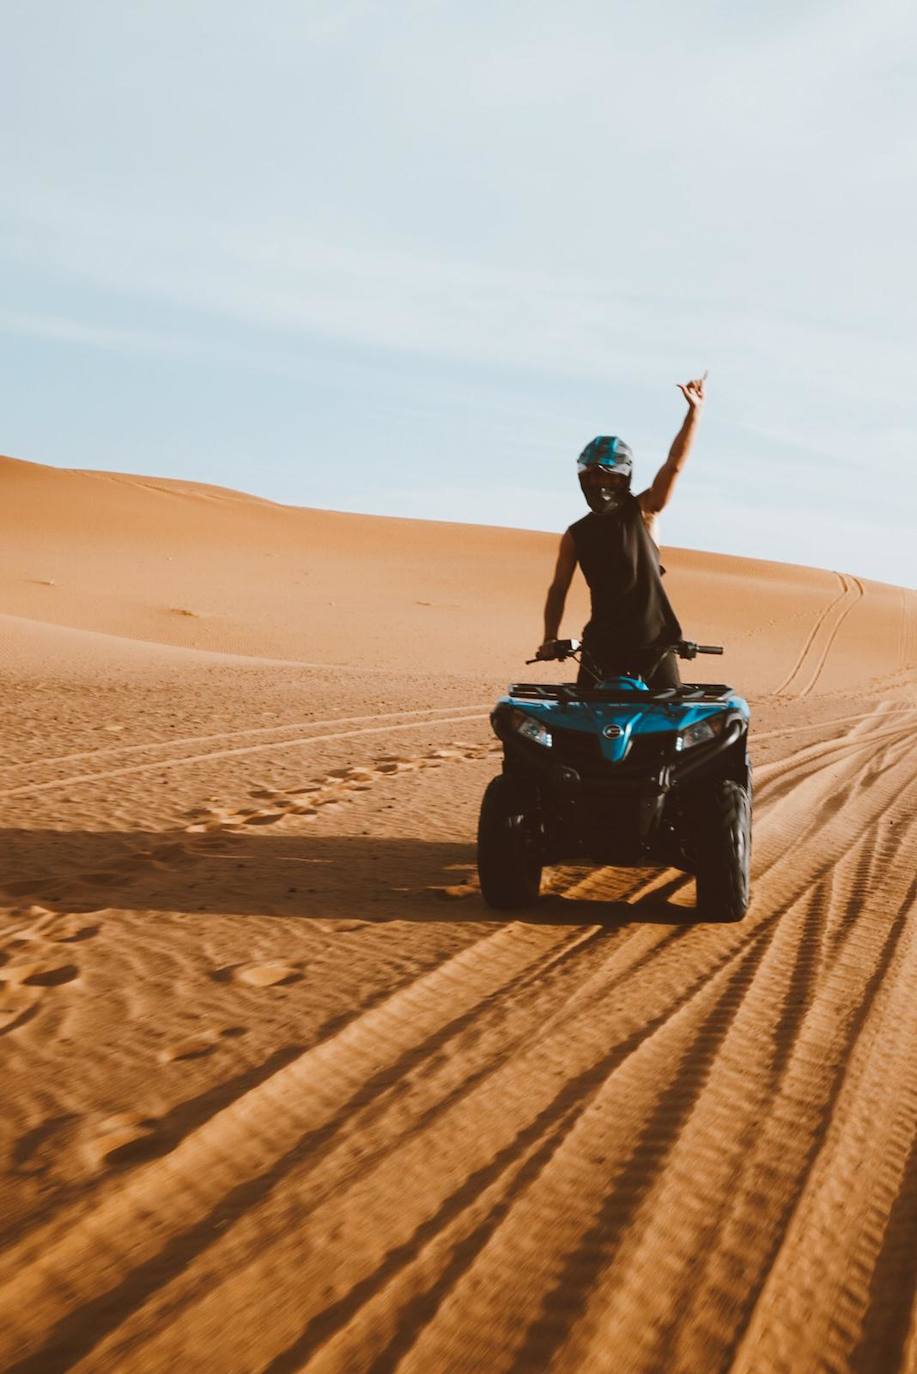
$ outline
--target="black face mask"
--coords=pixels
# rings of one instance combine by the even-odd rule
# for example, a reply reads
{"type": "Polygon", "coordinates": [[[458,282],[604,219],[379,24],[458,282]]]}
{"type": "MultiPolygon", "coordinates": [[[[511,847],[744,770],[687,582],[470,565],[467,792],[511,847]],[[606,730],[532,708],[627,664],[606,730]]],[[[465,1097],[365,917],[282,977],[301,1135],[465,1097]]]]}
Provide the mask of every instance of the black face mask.
{"type": "Polygon", "coordinates": [[[625,503],[629,493],[628,489],[617,486],[602,487],[588,486],[581,482],[581,489],[589,507],[593,512],[601,514],[612,514],[620,510],[625,503]]]}

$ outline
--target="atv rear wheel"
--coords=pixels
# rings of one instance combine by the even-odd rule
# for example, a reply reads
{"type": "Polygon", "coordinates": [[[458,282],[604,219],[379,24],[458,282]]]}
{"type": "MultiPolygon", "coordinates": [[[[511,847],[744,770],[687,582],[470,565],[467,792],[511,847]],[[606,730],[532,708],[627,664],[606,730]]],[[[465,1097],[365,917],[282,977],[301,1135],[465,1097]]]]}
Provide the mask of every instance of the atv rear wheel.
{"type": "Polygon", "coordinates": [[[477,862],[482,895],[489,906],[498,909],[513,909],[533,904],[539,896],[542,868],[541,850],[537,824],[533,816],[531,802],[520,787],[503,774],[490,781],[482,800],[478,829],[477,862]]]}
{"type": "Polygon", "coordinates": [[[748,791],[735,781],[723,779],[702,793],[698,799],[696,880],[698,913],[706,921],[733,922],[743,919],[749,903],[751,833],[751,807],[748,791]]]}

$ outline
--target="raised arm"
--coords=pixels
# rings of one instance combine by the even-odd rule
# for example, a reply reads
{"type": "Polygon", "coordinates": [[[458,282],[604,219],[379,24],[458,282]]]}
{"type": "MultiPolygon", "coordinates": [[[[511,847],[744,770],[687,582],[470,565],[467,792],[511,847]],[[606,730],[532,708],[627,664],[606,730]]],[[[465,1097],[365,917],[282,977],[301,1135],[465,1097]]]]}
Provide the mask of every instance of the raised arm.
{"type": "Polygon", "coordinates": [[[670,498],[675,482],[689,455],[705,401],[705,384],[707,372],[702,378],[678,385],[688,404],[688,410],[681,427],[674,439],[666,461],[657,473],[651,486],[639,495],[640,507],[648,514],[655,514],[664,509],[670,498]]]}
{"type": "Polygon", "coordinates": [[[574,540],[568,529],[561,540],[553,580],[548,591],[544,612],[544,640],[536,655],[541,656],[542,652],[548,650],[557,637],[564,610],[567,593],[577,564],[577,556],[574,540]]]}

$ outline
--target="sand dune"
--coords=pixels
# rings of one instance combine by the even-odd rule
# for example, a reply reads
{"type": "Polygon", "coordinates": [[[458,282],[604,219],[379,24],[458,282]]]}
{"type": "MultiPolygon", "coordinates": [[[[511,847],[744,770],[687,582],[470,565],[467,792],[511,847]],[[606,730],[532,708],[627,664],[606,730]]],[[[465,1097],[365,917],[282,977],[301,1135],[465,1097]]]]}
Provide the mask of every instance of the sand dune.
{"type": "MultiPolygon", "coordinates": [[[[665,549],[671,595],[690,634],[728,646],[716,668],[753,702],[756,788],[752,910],[734,927],[696,922],[692,881],[675,871],[553,868],[535,910],[499,920],[477,894],[473,837],[480,794],[499,765],[487,712],[535,645],[556,535],[300,511],[194,483],[59,470],[1,459],[0,1070],[5,1106],[0,1134],[0,1368],[18,1371],[565,1371],[773,1371],[916,1371],[917,1051],[914,844],[917,596],[855,575],[665,549]]],[[[565,628],[576,634],[586,610],[581,587],[565,628]]]]}
{"type": "MultiPolygon", "coordinates": [[[[0,457],[0,590],[4,612],[27,619],[165,645],[313,663],[455,674],[480,673],[499,683],[515,673],[541,635],[541,607],[556,550],[557,535],[289,508],[208,486],[103,473],[68,472],[0,457]]],[[[791,695],[868,683],[905,669],[917,653],[911,595],[852,575],[666,548],[670,593],[692,638],[727,644],[724,671],[759,692],[788,691],[791,695]]],[[[577,635],[588,615],[585,588],[576,578],[565,629],[577,635]]]]}

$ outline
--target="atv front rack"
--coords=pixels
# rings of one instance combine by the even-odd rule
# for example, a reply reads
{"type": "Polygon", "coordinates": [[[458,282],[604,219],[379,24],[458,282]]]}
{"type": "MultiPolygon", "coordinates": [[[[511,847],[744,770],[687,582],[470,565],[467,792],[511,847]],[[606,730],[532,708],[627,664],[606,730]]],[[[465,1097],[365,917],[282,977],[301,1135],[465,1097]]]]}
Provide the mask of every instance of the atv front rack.
{"type": "Polygon", "coordinates": [[[571,702],[596,702],[640,708],[650,704],[680,704],[686,702],[721,702],[733,695],[733,688],[725,684],[687,684],[655,690],[635,690],[623,691],[619,688],[588,687],[568,684],[516,683],[509,686],[507,695],[519,699],[571,702]]]}

